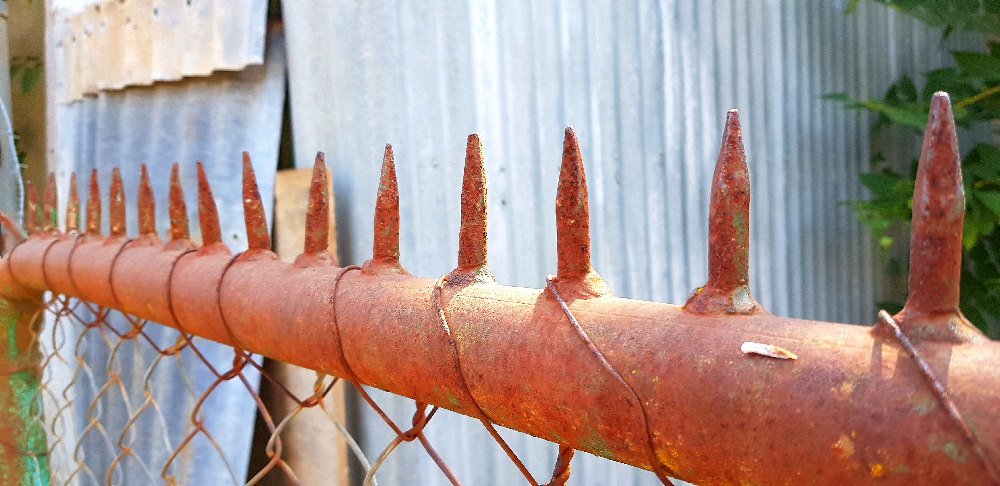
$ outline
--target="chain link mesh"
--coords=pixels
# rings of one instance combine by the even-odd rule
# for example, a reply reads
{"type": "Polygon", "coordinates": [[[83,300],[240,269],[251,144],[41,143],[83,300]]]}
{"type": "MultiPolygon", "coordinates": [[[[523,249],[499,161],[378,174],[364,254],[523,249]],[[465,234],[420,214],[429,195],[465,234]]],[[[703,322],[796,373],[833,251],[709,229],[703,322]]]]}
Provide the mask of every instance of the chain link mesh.
{"type": "MultiPolygon", "coordinates": [[[[365,403],[384,420],[395,436],[375,458],[368,458],[343,422],[330,393],[338,379],[317,372],[311,395],[296,394],[268,372],[261,357],[126,314],[62,295],[46,294],[44,323],[36,337],[41,356],[41,381],[29,427],[44,427],[48,446],[27,454],[37,464],[49,461],[49,484],[73,486],[157,484],[175,485],[194,484],[301,484],[294,470],[283,458],[282,432],[308,409],[318,409],[342,436],[362,470],[359,479],[363,485],[377,485],[376,472],[400,444],[417,440],[451,484],[462,484],[422,432],[440,409],[416,402],[410,428],[404,430],[383,411],[362,385],[351,383],[365,403]],[[230,417],[254,417],[265,426],[267,441],[261,441],[265,461],[251,461],[246,452],[254,427],[252,423],[234,423],[230,417]],[[278,417],[273,416],[260,390],[262,380],[293,404],[278,417]]],[[[552,484],[566,484],[570,451],[561,451],[552,484]]],[[[488,423],[484,423],[517,465],[521,463],[488,423]]],[[[521,465],[527,484],[538,484],[521,465]]]]}

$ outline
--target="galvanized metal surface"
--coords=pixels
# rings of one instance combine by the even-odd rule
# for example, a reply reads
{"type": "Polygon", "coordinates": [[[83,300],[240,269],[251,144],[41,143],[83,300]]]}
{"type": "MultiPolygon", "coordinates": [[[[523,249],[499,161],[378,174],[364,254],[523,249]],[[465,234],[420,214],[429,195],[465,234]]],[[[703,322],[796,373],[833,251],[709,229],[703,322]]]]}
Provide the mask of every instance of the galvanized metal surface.
{"type": "MultiPolygon", "coordinates": [[[[561,126],[575,125],[591,186],[593,263],[616,296],[682,304],[706,278],[709,185],[726,109],[740,108],[749,167],[757,190],[751,203],[749,280],[756,299],[775,315],[864,324],[875,322],[874,301],[888,298],[884,275],[870,273],[881,258],[842,201],[866,197],[854,174],[868,169],[869,120],[819,98],[827,92],[880,95],[895,79],[952,63],[947,50],[982,50],[982,39],[954,34],[942,43],[940,33],[872,2],[860,2],[856,14],[843,16],[845,2],[739,1],[531,2],[459,1],[427,3],[402,1],[354,2],[284,0],[283,17],[289,40],[289,81],[297,166],[309,167],[317,150],[326,152],[336,188],[341,262],[358,264],[370,255],[373,207],[369,199],[379,182],[378,163],[385,142],[393,142],[400,182],[402,266],[420,276],[444,275],[452,269],[457,248],[463,133],[481,132],[489,181],[491,270],[501,284],[537,287],[557,268],[555,219],[549,205],[554,197],[561,126]]],[[[460,475],[480,484],[510,484],[520,476],[477,422],[442,414],[426,432],[460,475]]],[[[402,484],[447,484],[417,447],[401,447],[382,471],[387,481],[402,484]]],[[[574,482],[589,484],[654,484],[655,478],[624,468],[615,470],[580,453],[574,460],[574,482]]],[[[549,444],[507,435],[539,477],[550,472],[557,450],[549,444]]],[[[392,439],[378,418],[368,414],[358,433],[370,455],[392,439]]],[[[877,149],[905,161],[916,157],[918,149],[889,136],[877,149]]],[[[377,396],[394,418],[405,421],[412,414],[407,401],[377,396]]]]}
{"type": "MultiPolygon", "coordinates": [[[[203,161],[209,179],[213,182],[219,207],[221,236],[235,252],[247,248],[240,191],[241,152],[253,153],[253,162],[258,174],[266,214],[270,214],[273,201],[273,175],[275,171],[285,82],[285,53],[283,37],[278,30],[269,39],[266,65],[250,67],[239,73],[219,73],[208,77],[105,93],[58,108],[58,144],[56,156],[61,201],[67,198],[71,170],[86,175],[91,168],[97,168],[103,181],[107,181],[112,168],[120,167],[127,201],[135,201],[140,171],[139,163],[145,163],[154,173],[151,182],[155,194],[168,195],[169,169],[173,163],[180,162],[180,182],[186,186],[196,185],[195,161],[203,161]]],[[[157,209],[158,232],[168,232],[170,218],[164,204],[157,209]]],[[[135,231],[139,227],[135,205],[126,205],[126,224],[135,231]]],[[[190,194],[187,203],[188,217],[196,222],[198,207],[190,194]]],[[[108,230],[106,213],[101,221],[105,234],[108,230]]],[[[200,242],[200,234],[195,227],[191,238],[200,242]]]]}
{"type": "MultiPolygon", "coordinates": [[[[9,108],[8,106],[0,106],[0,210],[20,221],[23,199],[20,168],[15,148],[9,108]]],[[[2,250],[5,244],[11,244],[15,242],[6,235],[7,229],[0,229],[0,250],[2,250]]]]}
{"type": "Polygon", "coordinates": [[[57,33],[51,39],[60,55],[60,68],[65,74],[63,88],[55,92],[55,98],[61,103],[76,101],[104,90],[118,90],[127,86],[148,85],[160,81],[174,81],[190,76],[206,76],[217,71],[238,71],[264,62],[266,23],[268,4],[267,0],[240,0],[221,2],[206,0],[54,0],[48,11],[51,31],[57,33]]]}
{"type": "MultiPolygon", "coordinates": [[[[280,31],[269,35],[266,65],[250,67],[240,73],[218,73],[208,77],[102,93],[78,102],[58,107],[56,117],[58,140],[56,173],[60,181],[60,201],[67,201],[71,170],[87,176],[92,168],[96,171],[103,185],[96,198],[106,197],[111,167],[121,167],[125,204],[120,206],[124,216],[119,228],[128,228],[127,237],[136,237],[141,225],[148,234],[149,211],[142,215],[135,209],[140,193],[136,191],[141,175],[139,161],[148,165],[151,190],[164,201],[170,192],[170,165],[179,161],[178,184],[193,188],[198,180],[195,160],[203,160],[206,178],[212,181],[221,218],[213,235],[202,234],[195,226],[189,237],[197,243],[206,238],[225,242],[237,252],[248,247],[243,219],[240,150],[252,150],[266,213],[270,215],[285,86],[284,46],[280,31]]],[[[245,474],[255,407],[240,383],[226,383],[205,406],[217,438],[232,455],[228,458],[239,475],[245,474]]],[[[177,477],[188,484],[223,484],[231,481],[226,470],[201,451],[210,445],[200,441],[183,457],[184,471],[177,477]]],[[[185,210],[170,212],[166,204],[156,205],[156,234],[185,235],[174,231],[185,217],[191,221],[199,221],[200,208],[190,190],[185,210]]],[[[143,278],[122,279],[118,289],[127,307],[146,307],[144,299],[162,289],[150,288],[151,282],[143,278]]],[[[88,235],[110,231],[107,207],[102,213],[95,204],[86,204],[78,214],[84,214],[88,235]]],[[[201,348],[214,365],[224,369],[232,363],[232,349],[205,342],[201,348]]],[[[192,405],[182,400],[163,400],[163,414],[166,419],[182,424],[192,405]]],[[[154,374],[156,388],[169,395],[181,385],[180,378],[165,371],[154,374]]],[[[134,362],[124,361],[122,367],[135,366],[134,374],[122,377],[141,384],[140,362],[150,363],[151,356],[144,356],[134,362]]],[[[142,238],[127,245],[135,250],[136,261],[142,262],[150,247],[141,248],[142,238]]],[[[113,258],[114,252],[102,242],[84,246],[113,258]]],[[[68,255],[73,243],[53,245],[52,254],[68,255]]],[[[164,453],[163,448],[149,445],[144,452],[152,459],[164,453]]],[[[161,260],[149,260],[147,271],[154,274],[163,269],[161,260]]],[[[79,387],[79,403],[88,403],[88,382],[79,387]]],[[[88,177],[79,177],[79,192],[85,194],[88,177]]],[[[93,352],[88,358],[103,363],[108,356],[93,352]]],[[[97,452],[90,455],[98,465],[107,460],[97,452]]],[[[68,275],[53,275],[53,281],[68,282],[68,275]]],[[[112,289],[103,286],[105,302],[112,289]]],[[[171,249],[180,251],[185,245],[175,244],[171,249]]],[[[168,330],[156,338],[169,339],[168,330]]],[[[77,417],[85,416],[85,410],[77,410],[77,417]]],[[[211,381],[207,374],[199,379],[211,381]]]]}
{"type": "MultiPolygon", "coordinates": [[[[362,266],[337,268],[329,258],[317,258],[326,250],[325,190],[314,190],[306,225],[317,233],[295,264],[280,262],[272,252],[254,170],[244,154],[243,202],[250,249],[234,257],[218,253],[216,241],[194,253],[175,250],[188,244],[175,238],[161,246],[150,219],[140,219],[140,238],[125,243],[121,180],[112,172],[109,237],[91,233],[65,258],[48,250],[67,241],[52,225],[54,183],[50,183],[40,212],[35,191],[29,190],[30,237],[0,262],[0,297],[12,301],[46,289],[121,309],[120,293],[147,293],[146,308],[127,308],[140,317],[177,316],[168,326],[417,400],[413,430],[398,435],[393,444],[419,437],[427,450],[421,410],[431,404],[561,444],[552,484],[565,484],[567,459],[573,448],[653,471],[665,485],[674,477],[707,485],[740,483],[789,484],[807,481],[816,484],[1000,484],[995,463],[1000,462],[1000,346],[971,327],[956,334],[958,283],[948,272],[917,272],[907,310],[873,328],[777,317],[756,306],[749,314],[723,306],[693,309],[612,297],[590,264],[588,192],[576,134],[566,129],[556,206],[559,271],[544,291],[502,286],[485,279],[452,277],[481,274],[474,266],[437,280],[410,276],[397,261],[399,210],[391,148],[386,148],[374,222],[374,257],[362,266]],[[46,274],[71,269],[71,285],[52,285],[46,274]],[[784,355],[746,351],[746,343],[765,343],[784,355]],[[156,260],[164,260],[163,271],[149,271],[156,260]],[[937,286],[938,294],[918,291],[926,285],[937,286]],[[145,278],[146,290],[128,283],[145,278]]],[[[937,93],[933,100],[916,184],[927,183],[914,205],[914,239],[933,234],[911,254],[911,268],[949,268],[961,255],[962,188],[956,135],[947,94],[937,93]]],[[[713,185],[709,240],[723,247],[709,262],[708,296],[729,289],[734,297],[747,270],[746,245],[732,233],[733,223],[747,220],[746,183],[722,187],[748,178],[736,114],[729,115],[713,185]]],[[[470,137],[465,157],[471,187],[483,163],[476,137],[470,137]]],[[[465,225],[475,228],[487,209],[472,197],[464,198],[465,225]]],[[[140,178],[139,214],[153,215],[148,177],[140,178]]],[[[485,248],[462,244],[464,261],[486,262],[485,248]]],[[[207,183],[199,184],[199,207],[211,207],[207,183]]],[[[315,161],[315,188],[325,187],[321,157],[315,161]]],[[[201,224],[208,235],[217,219],[208,216],[201,224]]],[[[175,218],[173,235],[183,235],[175,218]]]]}

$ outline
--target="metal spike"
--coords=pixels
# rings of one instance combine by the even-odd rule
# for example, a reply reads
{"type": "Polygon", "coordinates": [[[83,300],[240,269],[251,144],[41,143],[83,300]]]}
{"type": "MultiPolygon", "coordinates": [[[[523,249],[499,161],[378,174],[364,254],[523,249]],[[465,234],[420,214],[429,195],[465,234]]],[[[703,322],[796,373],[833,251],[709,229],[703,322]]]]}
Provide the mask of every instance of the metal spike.
{"type": "Polygon", "coordinates": [[[124,190],[119,168],[114,168],[112,174],[112,179],[110,188],[109,205],[109,237],[113,238],[126,236],[126,211],[124,190]]]}
{"type": "Polygon", "coordinates": [[[712,182],[709,222],[708,280],[705,286],[696,289],[684,306],[686,311],[708,314],[724,313],[735,314],[750,314],[762,308],[750,295],[748,283],[749,249],[749,225],[750,181],[737,110],[729,110],[727,117],[721,147],[712,182]]]}
{"type": "Polygon", "coordinates": [[[487,196],[483,157],[480,137],[476,132],[468,136],[461,200],[461,222],[459,242],[458,270],[468,271],[487,266],[487,196]]]}
{"type": "Polygon", "coordinates": [[[367,274],[394,273],[408,275],[399,262],[399,197],[392,148],[388,143],[385,148],[377,197],[374,219],[374,230],[373,257],[362,265],[362,271],[367,274]]]}
{"type": "Polygon", "coordinates": [[[170,241],[181,241],[188,240],[190,237],[186,205],[182,188],[179,177],[179,164],[175,162],[172,166],[169,187],[169,195],[168,212],[170,220],[170,241]]]}
{"type": "Polygon", "coordinates": [[[244,215],[249,249],[266,250],[270,251],[271,247],[268,227],[263,204],[256,181],[254,170],[248,152],[243,152],[243,195],[244,215]]]}
{"type": "Polygon", "coordinates": [[[206,176],[202,162],[198,160],[197,165],[198,187],[198,205],[199,223],[203,247],[221,243],[221,232],[218,212],[210,186],[206,176]]]}
{"type": "Polygon", "coordinates": [[[959,289],[962,259],[962,232],[964,219],[965,201],[958,141],[949,96],[943,92],[937,92],[933,96],[916,177],[913,201],[908,298],[897,320],[908,337],[927,338],[938,340],[959,341],[981,338],[982,334],[966,320],[959,310],[959,289]]]}
{"type": "Polygon", "coordinates": [[[77,174],[72,171],[70,179],[68,202],[66,210],[66,234],[74,235],[79,231],[80,219],[80,201],[77,183],[77,174]]]}
{"type": "Polygon", "coordinates": [[[577,297],[590,296],[611,295],[610,289],[600,276],[592,269],[590,256],[589,210],[587,185],[578,141],[574,130],[570,125],[565,131],[561,168],[556,200],[557,246],[558,270],[556,282],[574,281],[580,293],[577,297]]]}
{"type": "Polygon", "coordinates": [[[309,255],[319,255],[327,250],[329,238],[329,216],[325,157],[323,152],[318,152],[315,160],[309,194],[309,199],[307,209],[304,254],[309,255]]]}
{"type": "Polygon", "coordinates": [[[558,278],[581,278],[591,272],[588,196],[584,169],[576,135],[572,127],[566,127],[565,134],[562,161],[556,201],[558,268],[558,278]]]}
{"type": "Polygon", "coordinates": [[[98,171],[95,167],[91,173],[86,211],[86,235],[93,237],[97,237],[101,236],[101,201],[99,189],[98,171]]]}
{"type": "Polygon", "coordinates": [[[42,222],[42,229],[46,232],[58,231],[58,196],[55,173],[49,173],[47,177],[44,197],[43,201],[42,222]]]}
{"type": "Polygon", "coordinates": [[[487,259],[487,199],[485,175],[481,142],[478,132],[468,136],[461,200],[461,224],[459,236],[458,267],[447,276],[448,285],[465,285],[471,283],[497,283],[488,266],[487,259]]]}
{"type": "Polygon", "coordinates": [[[150,182],[146,165],[142,164],[140,168],[140,179],[137,196],[139,235],[148,237],[156,235],[155,208],[155,202],[153,193],[150,182]]]}
{"type": "Polygon", "coordinates": [[[399,261],[399,197],[392,148],[388,143],[385,148],[375,210],[374,231],[373,260],[383,261],[387,263],[399,261]]]}
{"type": "Polygon", "coordinates": [[[38,196],[34,184],[30,181],[26,181],[24,184],[27,194],[24,217],[25,227],[29,235],[37,234],[40,229],[41,218],[39,213],[38,196]]]}

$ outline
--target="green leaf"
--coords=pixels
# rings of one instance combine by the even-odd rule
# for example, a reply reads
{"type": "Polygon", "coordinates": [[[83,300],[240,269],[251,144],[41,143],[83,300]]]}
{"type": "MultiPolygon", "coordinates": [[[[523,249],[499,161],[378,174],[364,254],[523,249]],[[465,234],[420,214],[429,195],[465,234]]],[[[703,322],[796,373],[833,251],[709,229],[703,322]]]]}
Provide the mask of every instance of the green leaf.
{"type": "Polygon", "coordinates": [[[904,108],[901,107],[891,106],[871,99],[860,104],[863,107],[882,114],[889,118],[893,122],[906,126],[921,129],[925,127],[927,120],[928,106],[923,104],[911,105],[904,108]]]}
{"type": "Polygon", "coordinates": [[[993,1],[969,0],[874,0],[878,2],[893,8],[905,14],[918,18],[930,27],[939,28],[951,27],[955,29],[971,31],[989,35],[1000,33],[1000,16],[993,1]]]}
{"type": "Polygon", "coordinates": [[[971,97],[981,92],[978,87],[972,83],[968,77],[961,73],[955,68],[943,68],[930,71],[925,74],[926,82],[921,93],[922,100],[929,102],[935,92],[942,91],[948,92],[952,100],[956,100],[971,97]]]}
{"type": "Polygon", "coordinates": [[[821,99],[829,101],[833,101],[842,103],[847,104],[854,102],[850,96],[846,93],[840,92],[842,93],[828,93],[821,96],[821,99]]]}
{"type": "MultiPolygon", "coordinates": [[[[1000,243],[1000,231],[995,231],[964,253],[960,287],[960,307],[962,311],[970,321],[982,330],[987,331],[987,320],[1000,320],[1000,271],[1000,264],[997,260],[995,244],[1000,243]]],[[[992,335],[991,338],[998,339],[1000,336],[992,335]]]]}
{"type": "Polygon", "coordinates": [[[861,183],[877,198],[890,197],[896,193],[900,183],[905,181],[900,175],[890,172],[884,172],[882,173],[863,173],[858,176],[861,183]]]}
{"type": "Polygon", "coordinates": [[[33,67],[25,69],[21,79],[21,91],[26,94],[30,92],[41,78],[44,68],[42,64],[40,64],[33,67]]]}
{"type": "Polygon", "coordinates": [[[905,103],[911,103],[919,101],[915,84],[909,77],[904,75],[903,77],[889,88],[884,99],[889,105],[897,105],[905,103]]]}
{"type": "Polygon", "coordinates": [[[964,222],[962,238],[963,245],[967,250],[976,245],[979,240],[992,232],[995,227],[997,218],[995,214],[976,198],[971,198],[966,200],[966,212],[964,222]]]}
{"type": "Polygon", "coordinates": [[[877,112],[890,121],[918,129],[923,129],[926,123],[930,103],[923,103],[917,100],[916,88],[910,83],[896,84],[890,90],[886,97],[889,101],[881,102],[871,98],[866,100],[854,99],[845,93],[830,93],[823,95],[821,99],[842,103],[852,109],[866,109],[877,112]]]}
{"type": "Polygon", "coordinates": [[[952,56],[961,70],[963,75],[986,80],[1000,80],[1000,57],[994,57],[987,54],[976,52],[952,52],[952,56]]]}
{"type": "Polygon", "coordinates": [[[845,9],[845,16],[853,14],[856,10],[859,2],[859,0],[850,0],[848,4],[845,9]]]}
{"type": "Polygon", "coordinates": [[[985,188],[992,185],[996,185],[1000,190],[1000,147],[984,144],[977,144],[968,153],[962,163],[963,179],[965,184],[974,188],[985,188]]]}
{"type": "Polygon", "coordinates": [[[1000,216],[1000,191],[981,191],[977,190],[972,192],[977,199],[992,212],[997,216],[1000,216]]]}

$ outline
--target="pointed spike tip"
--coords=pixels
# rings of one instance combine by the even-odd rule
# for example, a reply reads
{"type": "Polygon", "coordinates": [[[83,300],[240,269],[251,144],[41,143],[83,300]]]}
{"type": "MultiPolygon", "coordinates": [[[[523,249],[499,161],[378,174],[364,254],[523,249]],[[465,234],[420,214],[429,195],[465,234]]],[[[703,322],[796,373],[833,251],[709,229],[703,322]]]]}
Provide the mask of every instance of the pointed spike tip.
{"type": "Polygon", "coordinates": [[[388,262],[398,262],[399,256],[399,196],[392,148],[390,144],[386,144],[383,160],[376,204],[374,228],[373,260],[384,260],[388,262]]]}
{"type": "Polygon", "coordinates": [[[112,172],[112,179],[110,187],[109,206],[109,237],[126,237],[126,213],[124,189],[122,180],[119,168],[115,167],[112,172]]]}
{"type": "Polygon", "coordinates": [[[219,217],[216,205],[202,162],[198,160],[197,165],[198,189],[198,207],[199,223],[202,240],[202,246],[205,247],[221,243],[221,231],[219,217]]]}
{"type": "Polygon", "coordinates": [[[557,241],[558,253],[558,278],[580,278],[591,272],[588,194],[582,159],[576,134],[572,127],[566,127],[556,202],[557,241]]]}
{"type": "Polygon", "coordinates": [[[25,203],[25,210],[24,214],[25,228],[29,235],[35,234],[40,231],[41,221],[40,209],[38,202],[38,195],[33,183],[27,180],[24,184],[27,193],[27,197],[25,203]]]}
{"type": "Polygon", "coordinates": [[[56,231],[58,227],[58,192],[55,173],[50,172],[47,176],[44,198],[42,217],[42,227],[43,231],[48,232],[56,231]]]}
{"type": "Polygon", "coordinates": [[[749,250],[749,232],[750,176],[743,144],[737,110],[728,111],[721,147],[712,182],[709,224],[709,284],[721,290],[729,291],[748,284],[749,250]]]}
{"type": "Polygon", "coordinates": [[[611,295],[610,289],[600,276],[593,270],[590,259],[589,209],[587,185],[582,158],[577,137],[573,127],[569,126],[565,131],[561,166],[556,198],[557,248],[558,271],[555,283],[560,284],[560,292],[572,297],[586,298],[596,296],[611,295]]]}
{"type": "Polygon", "coordinates": [[[77,174],[73,171],[70,177],[68,203],[66,210],[66,234],[74,234],[79,231],[80,219],[80,202],[78,186],[77,174]]]}
{"type": "Polygon", "coordinates": [[[468,135],[461,199],[461,222],[459,242],[458,270],[467,272],[485,267],[487,263],[487,192],[481,142],[478,132],[468,135]]]}
{"type": "Polygon", "coordinates": [[[248,153],[243,151],[243,195],[244,215],[248,241],[248,248],[253,249],[270,251],[271,247],[267,221],[263,203],[256,180],[254,170],[248,153]]]}
{"type": "Polygon", "coordinates": [[[101,202],[98,173],[96,168],[91,172],[86,210],[86,227],[85,231],[88,236],[95,237],[101,236],[101,202]]]}
{"type": "Polygon", "coordinates": [[[179,163],[172,164],[169,186],[169,196],[168,211],[170,222],[170,240],[176,242],[188,240],[190,237],[186,205],[179,175],[179,163]]]}
{"type": "Polygon", "coordinates": [[[315,160],[310,187],[306,218],[306,227],[304,255],[317,255],[326,251],[328,247],[329,235],[329,215],[325,158],[323,152],[318,152],[315,160]]]}
{"type": "Polygon", "coordinates": [[[913,201],[908,298],[903,310],[899,315],[900,326],[908,336],[954,341],[961,341],[980,337],[981,333],[964,318],[959,310],[959,289],[962,259],[962,235],[965,207],[965,201],[958,141],[950,100],[946,93],[938,92],[933,95],[916,177],[913,201]]]}
{"type": "Polygon", "coordinates": [[[712,181],[709,221],[709,231],[708,280],[706,285],[696,290],[684,305],[686,311],[709,314],[752,314],[761,308],[750,294],[748,282],[749,254],[749,225],[750,181],[737,110],[730,110],[727,115],[721,146],[712,181]]]}
{"type": "Polygon", "coordinates": [[[155,201],[146,165],[142,164],[140,167],[140,179],[137,196],[139,231],[140,236],[156,236],[155,207],[155,201]]]}

